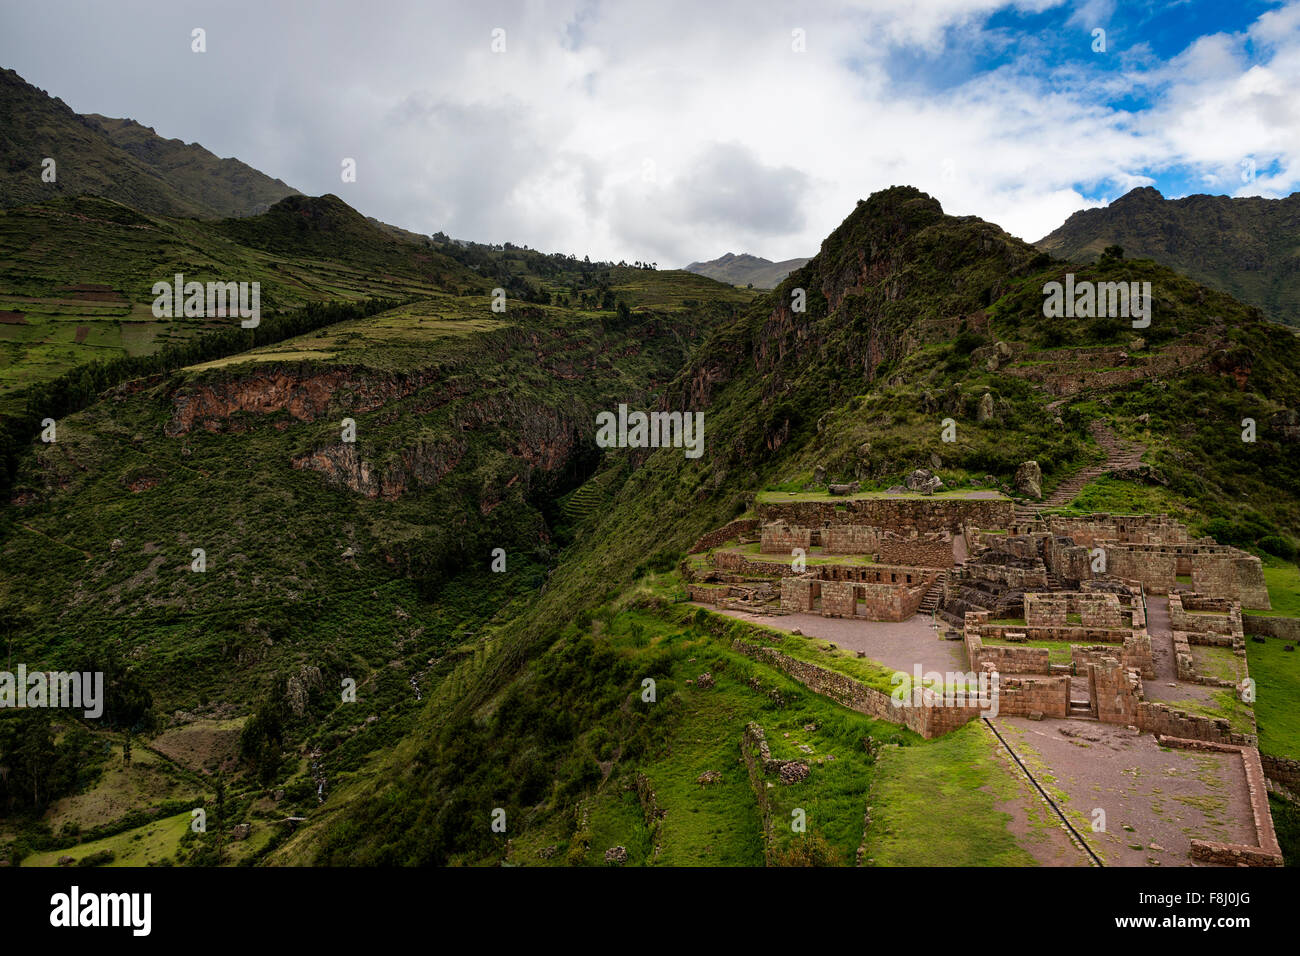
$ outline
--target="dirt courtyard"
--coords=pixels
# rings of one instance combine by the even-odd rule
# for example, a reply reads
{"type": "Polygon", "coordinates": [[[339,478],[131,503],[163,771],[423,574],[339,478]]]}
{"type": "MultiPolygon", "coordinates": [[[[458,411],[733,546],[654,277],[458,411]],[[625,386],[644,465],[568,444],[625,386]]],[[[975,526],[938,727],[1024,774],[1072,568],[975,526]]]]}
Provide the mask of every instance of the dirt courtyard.
{"type": "Polygon", "coordinates": [[[1040,783],[1061,805],[1068,818],[1107,865],[1136,866],[1195,866],[1188,854],[1193,838],[1247,844],[1256,842],[1244,769],[1237,755],[1161,748],[1154,735],[1137,733],[1125,727],[1090,721],[999,717],[993,723],[1040,783]],[[1092,831],[1095,809],[1105,811],[1106,832],[1092,831]]]}
{"type": "Polygon", "coordinates": [[[910,674],[918,663],[924,671],[965,672],[967,668],[964,642],[943,640],[928,616],[915,615],[903,622],[882,622],[842,618],[831,618],[805,613],[784,614],[779,616],[761,615],[709,606],[709,609],[748,622],[788,632],[797,628],[803,635],[826,641],[844,649],[863,653],[869,658],[891,668],[910,674]]]}

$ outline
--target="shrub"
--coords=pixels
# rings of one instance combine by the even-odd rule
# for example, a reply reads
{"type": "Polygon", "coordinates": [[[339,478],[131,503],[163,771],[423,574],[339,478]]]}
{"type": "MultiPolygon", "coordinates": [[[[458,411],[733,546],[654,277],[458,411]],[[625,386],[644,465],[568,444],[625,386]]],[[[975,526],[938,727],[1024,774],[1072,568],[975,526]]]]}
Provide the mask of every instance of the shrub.
{"type": "Polygon", "coordinates": [[[1288,561],[1294,561],[1297,555],[1297,547],[1293,541],[1280,535],[1267,535],[1259,540],[1259,548],[1270,554],[1288,561]]]}

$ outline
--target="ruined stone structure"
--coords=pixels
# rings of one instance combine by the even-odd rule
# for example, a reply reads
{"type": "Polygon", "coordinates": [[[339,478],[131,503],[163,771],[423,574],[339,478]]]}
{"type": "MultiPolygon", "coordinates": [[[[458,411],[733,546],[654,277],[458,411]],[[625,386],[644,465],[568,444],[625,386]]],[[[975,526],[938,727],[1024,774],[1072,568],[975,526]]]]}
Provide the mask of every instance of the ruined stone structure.
{"type": "MultiPolygon", "coordinates": [[[[1261,764],[1254,733],[1244,730],[1238,711],[1222,717],[1205,716],[1147,694],[1146,682],[1179,682],[1234,689],[1240,699],[1247,684],[1244,619],[1262,630],[1277,619],[1244,616],[1243,607],[1269,607],[1259,559],[1208,538],[1194,539],[1184,525],[1166,516],[1086,515],[1017,518],[1002,499],[913,497],[899,495],[758,504],[756,519],[742,518],[700,540],[711,545],[704,570],[699,560],[682,562],[691,600],[720,607],[774,614],[812,614],[859,621],[905,621],[923,608],[953,627],[945,636],[963,641],[969,670],[958,684],[996,690],[996,714],[1031,718],[1088,719],[1130,727],[1182,746],[1242,754],[1260,839],[1252,846],[1193,841],[1193,859],[1238,865],[1273,865],[1279,858],[1264,795],[1266,765],[1275,786],[1295,790],[1300,764],[1261,764]],[[1156,632],[1173,667],[1158,677],[1147,603],[1167,600],[1168,628],[1156,632]]],[[[862,713],[901,724],[929,738],[988,714],[993,696],[946,698],[929,687],[918,687],[906,704],[848,674],[783,651],[771,630],[755,629],[753,638],[730,638],[735,649],[780,670],[812,690],[862,713]]],[[[762,747],[756,738],[746,741],[756,759],[750,773],[763,768],[762,747]]],[[[945,677],[925,675],[926,685],[945,677]]]]}

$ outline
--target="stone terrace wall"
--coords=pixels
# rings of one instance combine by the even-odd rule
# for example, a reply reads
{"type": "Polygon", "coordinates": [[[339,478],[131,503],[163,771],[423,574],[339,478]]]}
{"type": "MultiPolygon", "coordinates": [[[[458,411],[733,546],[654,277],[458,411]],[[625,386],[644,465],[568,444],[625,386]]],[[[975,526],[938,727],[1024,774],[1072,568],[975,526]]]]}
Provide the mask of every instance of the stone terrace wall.
{"type": "Polygon", "coordinates": [[[1008,499],[929,498],[862,498],[839,501],[793,501],[756,504],[756,511],[763,521],[783,520],[789,525],[825,528],[847,525],[864,525],[910,533],[944,532],[959,533],[966,524],[984,528],[1006,528],[1014,519],[1014,504],[1008,499]]]}
{"type": "Polygon", "coordinates": [[[901,565],[943,568],[949,568],[955,565],[952,539],[936,535],[909,537],[887,534],[879,540],[878,555],[881,562],[901,565]]]}
{"type": "Polygon", "coordinates": [[[743,543],[757,533],[760,527],[760,521],[756,518],[735,519],[722,527],[709,532],[702,536],[691,546],[689,553],[703,553],[734,539],[738,539],[743,543]]]}
{"type": "Polygon", "coordinates": [[[760,551],[767,554],[780,553],[790,555],[795,548],[807,551],[812,545],[812,529],[805,527],[793,527],[780,522],[771,522],[762,527],[760,551]]]}
{"type": "Polygon", "coordinates": [[[878,528],[859,525],[848,525],[826,529],[823,535],[825,554],[877,554],[882,534],[878,528]]]}
{"type": "Polygon", "coordinates": [[[1210,718],[1178,711],[1168,704],[1143,700],[1139,703],[1136,721],[1127,721],[1144,731],[1190,739],[1247,746],[1257,746],[1257,737],[1252,734],[1242,734],[1232,731],[1229,721],[1224,718],[1210,718]]]}
{"type": "Polygon", "coordinates": [[[795,571],[791,563],[768,561],[753,558],[736,551],[715,551],[709,557],[714,568],[720,571],[756,577],[781,577],[792,576],[802,573],[795,571]]]}
{"type": "Polygon", "coordinates": [[[1295,793],[1300,793],[1300,760],[1291,759],[1261,754],[1261,759],[1264,772],[1268,778],[1273,780],[1295,793]]]}
{"type": "Polygon", "coordinates": [[[1300,642],[1300,618],[1278,617],[1268,617],[1243,613],[1243,627],[1245,633],[1276,638],[1291,642],[1300,642]]]}
{"type": "Polygon", "coordinates": [[[860,713],[905,726],[926,738],[931,738],[948,732],[979,716],[979,705],[946,706],[930,703],[919,706],[895,706],[890,696],[842,674],[793,657],[769,646],[733,639],[732,645],[738,652],[780,670],[809,689],[860,713]]]}

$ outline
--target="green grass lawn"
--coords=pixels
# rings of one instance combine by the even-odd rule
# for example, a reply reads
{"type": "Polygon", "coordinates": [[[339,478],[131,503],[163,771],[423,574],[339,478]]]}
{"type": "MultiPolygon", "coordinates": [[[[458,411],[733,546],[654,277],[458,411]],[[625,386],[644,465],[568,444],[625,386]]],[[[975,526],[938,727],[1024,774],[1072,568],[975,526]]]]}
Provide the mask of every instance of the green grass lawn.
{"type": "Polygon", "coordinates": [[[1019,795],[1020,785],[994,758],[995,739],[977,721],[949,734],[917,746],[885,749],[878,765],[871,794],[872,820],[867,836],[867,857],[878,866],[1011,866],[1034,865],[1034,858],[1019,845],[1007,826],[1010,816],[996,808],[996,803],[1019,795]]]}
{"type": "Polygon", "coordinates": [[[192,819],[189,810],[178,814],[105,838],[63,849],[32,854],[23,860],[22,866],[56,866],[60,857],[69,856],[79,860],[103,851],[111,851],[115,855],[109,866],[146,866],[175,858],[182,837],[188,832],[192,819]]]}
{"type": "Polygon", "coordinates": [[[1286,653],[1283,649],[1285,642],[1275,639],[1267,639],[1263,644],[1248,639],[1246,646],[1250,675],[1256,686],[1255,712],[1261,752],[1300,760],[1300,651],[1286,653]]]}
{"type": "Polygon", "coordinates": [[[1247,613],[1268,616],[1300,617],[1300,567],[1292,563],[1270,556],[1264,556],[1262,560],[1264,577],[1268,591],[1271,609],[1267,611],[1249,610],[1247,613]]]}

